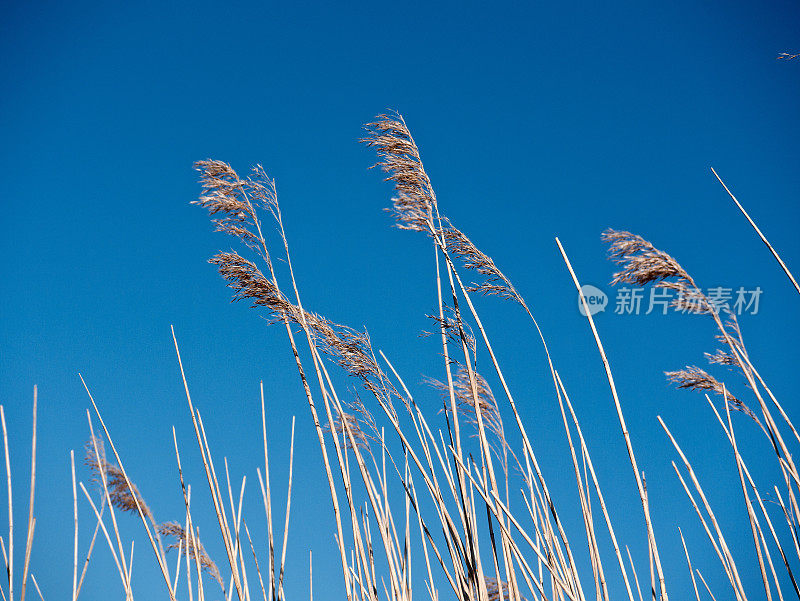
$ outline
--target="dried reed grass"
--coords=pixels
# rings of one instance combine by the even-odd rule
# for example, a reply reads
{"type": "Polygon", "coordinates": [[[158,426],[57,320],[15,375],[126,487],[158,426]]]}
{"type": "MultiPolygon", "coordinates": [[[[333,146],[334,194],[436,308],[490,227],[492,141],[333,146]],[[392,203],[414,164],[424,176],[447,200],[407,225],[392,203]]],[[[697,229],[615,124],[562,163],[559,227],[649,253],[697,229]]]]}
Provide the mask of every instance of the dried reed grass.
{"type": "MultiPolygon", "coordinates": [[[[419,572],[432,601],[452,597],[464,601],[564,601],[611,600],[611,574],[618,569],[629,601],[644,599],[636,565],[649,571],[650,598],[668,601],[668,584],[651,515],[652,498],[638,463],[609,360],[590,312],[586,316],[605,371],[642,509],[640,535],[646,542],[647,554],[636,560],[626,544],[627,565],[578,416],[548,350],[542,331],[522,296],[492,260],[442,214],[418,148],[403,117],[393,112],[367,124],[363,142],[377,152],[379,165],[395,188],[390,210],[400,228],[425,232],[433,244],[438,311],[431,316],[441,337],[441,376],[426,381],[442,394],[443,430],[433,425],[385,354],[375,352],[368,335],[303,308],[274,183],[259,164],[243,178],[225,161],[197,161],[202,192],[194,203],[207,210],[216,229],[240,242],[248,259],[237,251],[220,252],[210,260],[233,291],[233,301],[247,301],[274,323],[283,323],[317,437],[328,486],[344,590],[347,601],[411,601],[419,572]],[[579,511],[564,520],[564,501],[553,497],[490,337],[470,296],[476,293],[515,301],[531,319],[544,346],[575,479],[579,511]],[[334,368],[356,379],[376,400],[363,403],[356,390],[340,395],[334,368]],[[275,243],[288,271],[288,284],[282,288],[271,250],[275,243]],[[262,216],[277,224],[278,239],[267,241],[262,216]],[[462,429],[466,425],[475,433],[476,447],[464,448],[462,429]],[[478,273],[482,281],[465,285],[462,272],[478,273]],[[585,540],[577,541],[572,522],[582,522],[585,540]],[[503,418],[513,415],[517,431],[507,433],[503,418]],[[519,473],[508,472],[507,452],[515,459],[519,473]],[[407,413],[397,414],[392,401],[400,399],[407,413]],[[510,489],[519,489],[522,502],[512,501],[510,489]],[[478,353],[488,369],[476,372],[478,353]]],[[[76,474],[72,457],[74,531],[72,601],[77,601],[98,532],[106,541],[127,600],[133,600],[132,554],[123,543],[114,510],[139,515],[171,599],[177,601],[180,572],[184,571],[188,601],[205,600],[204,575],[216,581],[228,601],[261,596],[266,601],[284,601],[294,456],[293,420],[283,534],[275,530],[264,388],[261,384],[261,416],[264,463],[257,471],[266,519],[266,537],[252,537],[243,516],[246,478],[241,479],[237,504],[226,458],[219,476],[200,412],[192,400],[178,343],[173,329],[178,366],[227,564],[216,564],[201,544],[174,428],[173,441],[185,512],[184,520],[155,524],[153,513],[129,477],[93,397],[88,395],[105,439],[95,435],[91,418],[85,463],[101,488],[100,509],[76,474]],[[83,492],[96,520],[83,571],[78,578],[78,487],[83,492]],[[174,571],[166,562],[166,550],[179,549],[174,571]],[[103,440],[108,440],[115,461],[107,460],[103,440]],[[244,552],[244,532],[252,557],[244,552]],[[160,537],[171,539],[165,550],[160,537]]],[[[800,435],[750,359],[737,318],[729,314],[727,322],[677,261],[639,235],[610,229],[602,234],[619,269],[612,282],[677,290],[676,308],[704,313],[714,320],[722,348],[705,355],[709,363],[731,369],[746,378],[746,404],[713,375],[695,365],[666,374],[679,387],[721,396],[723,411],[706,396],[710,409],[730,446],[755,551],[754,556],[766,598],[783,601],[787,578],[800,599],[794,571],[800,558],[800,477],[791,452],[800,435]],[[769,508],[743,456],[742,438],[734,429],[733,411],[745,413],[761,427],[783,479],[770,487],[778,501],[769,508]]],[[[678,441],[658,418],[681,461],[672,464],[736,601],[747,601],[740,550],[730,547],[709,495],[715,481],[704,487],[678,441]]],[[[0,405],[7,479],[9,526],[7,542],[0,538],[8,579],[8,601],[14,601],[14,531],[10,453],[4,413],[0,405]]],[[[42,596],[29,566],[35,521],[36,402],[34,397],[31,485],[21,597],[28,577],[42,596]]],[[[696,576],[713,599],[707,581],[694,566],[682,531],[678,530],[696,600],[701,598],[696,576]]],[[[560,241],[555,240],[577,291],[581,285],[560,241]]],[[[746,213],[747,218],[789,276],[788,270],[746,213]]]]}
{"type": "Polygon", "coordinates": [[[175,540],[167,546],[167,550],[174,549],[183,550],[189,560],[195,560],[199,561],[201,568],[218,583],[224,591],[224,585],[218,567],[208,554],[199,540],[194,537],[190,537],[185,529],[181,525],[176,522],[166,522],[158,525],[158,531],[162,536],[169,537],[173,537],[175,540]]]}
{"type": "Polygon", "coordinates": [[[118,466],[108,461],[105,455],[105,448],[102,440],[95,437],[84,445],[85,451],[84,463],[94,475],[95,481],[100,487],[107,486],[112,506],[124,512],[140,513],[145,517],[152,520],[154,515],[136,486],[129,487],[122,471],[118,466]]]}

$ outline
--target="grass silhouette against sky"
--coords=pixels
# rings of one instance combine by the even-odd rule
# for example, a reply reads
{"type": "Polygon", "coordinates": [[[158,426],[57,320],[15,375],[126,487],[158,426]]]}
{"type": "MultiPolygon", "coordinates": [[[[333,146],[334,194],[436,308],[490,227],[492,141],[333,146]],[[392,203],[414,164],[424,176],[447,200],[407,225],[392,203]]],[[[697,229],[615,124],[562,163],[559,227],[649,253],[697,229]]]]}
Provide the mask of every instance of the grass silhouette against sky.
{"type": "MultiPolygon", "coordinates": [[[[385,212],[392,191],[370,167],[375,156],[358,143],[362,124],[387,108],[398,109],[410,125],[445,213],[514,281],[539,321],[597,458],[624,454],[601,364],[554,240],[559,235],[582,282],[616,295],[600,233],[609,226],[639,233],[680,260],[702,286],[762,288],[760,312],[740,319],[748,347],[791,416],[800,409],[793,395],[799,321],[795,292],[708,168],[715,168],[791,267],[800,264],[798,158],[800,62],[775,60],[780,52],[798,52],[796,3],[671,3],[655,6],[620,4],[477,5],[143,4],[127,7],[85,3],[8,5],[2,28],[2,196],[3,310],[0,316],[0,397],[5,405],[17,481],[15,511],[24,514],[31,388],[39,384],[39,517],[32,562],[46,599],[71,586],[71,491],[69,449],[80,450],[88,436],[80,371],[100,404],[133,479],[161,519],[180,519],[183,505],[172,452],[171,425],[190,452],[191,432],[169,328],[174,323],[196,404],[202,408],[215,451],[250,481],[259,453],[258,381],[264,379],[277,487],[283,486],[292,414],[297,416],[296,454],[309,469],[295,472],[296,505],[287,562],[287,594],[306,594],[307,549],[315,552],[315,585],[330,579],[333,598],[341,586],[319,453],[290,354],[280,331],[268,329],[246,305],[228,305],[229,293],[206,259],[230,242],[212,232],[202,212],[188,205],[200,192],[192,162],[210,157],[227,161],[243,173],[257,161],[275,178],[297,275],[307,305],[336,321],[363,327],[432,411],[440,394],[421,383],[424,376],[441,378],[436,342],[419,336],[436,304],[432,253],[425,237],[395,230],[385,212]]],[[[701,362],[713,345],[711,324],[687,315],[616,316],[610,308],[595,318],[612,364],[638,457],[654,497],[654,520],[675,598],[690,588],[675,523],[682,525],[695,562],[714,585],[722,577],[669,464],[674,454],[655,417],[660,414],[691,453],[697,472],[720,473],[714,496],[732,501],[724,520],[740,524],[744,513],[726,444],[699,396],[668,385],[662,372],[701,362]]],[[[554,495],[575,502],[558,414],[541,345],[513,307],[485,298],[486,328],[502,343],[502,360],[543,463],[551,467],[554,495]]],[[[623,518],[636,497],[629,470],[596,459],[612,513],[621,514],[618,535],[637,553],[645,551],[640,522],[623,518]]],[[[137,595],[148,597],[162,587],[143,544],[133,573],[137,595]]],[[[98,548],[83,595],[99,599],[111,559],[98,548]]],[[[728,533],[745,554],[753,547],[747,528],[728,533]]],[[[187,477],[200,488],[202,474],[189,471],[187,477]]],[[[260,501],[251,482],[251,513],[260,501]]],[[[133,518],[122,526],[141,536],[133,518]]],[[[757,591],[757,573],[744,584],[757,591]]]]}

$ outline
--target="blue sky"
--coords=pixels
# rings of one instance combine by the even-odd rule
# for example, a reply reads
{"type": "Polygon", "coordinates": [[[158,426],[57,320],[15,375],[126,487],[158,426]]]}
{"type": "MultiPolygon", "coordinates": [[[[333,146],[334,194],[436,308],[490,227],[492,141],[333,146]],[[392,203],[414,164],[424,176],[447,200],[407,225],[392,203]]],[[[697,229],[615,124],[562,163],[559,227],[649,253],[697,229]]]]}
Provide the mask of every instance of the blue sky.
{"type": "MultiPolygon", "coordinates": [[[[798,143],[800,62],[775,61],[778,52],[800,52],[796,2],[673,2],[666,3],[336,4],[298,3],[13,3],[6,6],[0,37],[2,95],[0,103],[3,272],[0,323],[0,401],[5,405],[15,466],[17,517],[23,523],[32,385],[40,387],[39,522],[32,566],[48,599],[71,584],[71,491],[68,450],[79,449],[88,436],[80,371],[98,400],[130,470],[160,520],[180,518],[182,505],[172,454],[171,425],[175,424],[187,455],[194,449],[169,328],[174,323],[196,402],[204,413],[217,455],[227,455],[236,475],[248,474],[250,512],[257,523],[258,381],[265,380],[276,478],[284,480],[291,415],[297,415],[297,456],[308,468],[296,473],[296,504],[289,555],[289,592],[306,591],[307,551],[314,547],[316,584],[332,579],[331,599],[340,587],[318,448],[284,336],[243,305],[228,305],[229,294],[206,259],[232,242],[212,232],[204,213],[188,204],[200,191],[191,162],[213,156],[243,171],[258,161],[275,177],[305,305],[335,320],[366,328],[423,400],[435,408],[436,395],[419,384],[423,375],[441,376],[435,342],[418,337],[437,301],[429,241],[394,229],[386,212],[391,190],[369,166],[375,157],[358,143],[361,124],[390,107],[403,113],[421,148],[443,211],[510,275],[540,320],[567,388],[583,421],[623,537],[641,555],[644,541],[632,481],[599,358],[553,238],[559,235],[581,280],[607,290],[613,269],[598,236],[608,226],[638,232],[678,258],[703,286],[762,287],[760,314],[742,319],[745,338],[773,391],[796,416],[797,295],[708,169],[714,165],[794,271],[800,271],[798,143]]],[[[654,511],[675,596],[690,591],[675,524],[687,531],[695,562],[721,587],[720,576],[668,462],[675,457],[655,419],[660,413],[683,441],[702,475],[719,473],[713,497],[730,511],[731,537],[747,555],[750,542],[728,449],[699,396],[669,388],[661,372],[700,362],[713,345],[711,323],[687,316],[620,316],[608,311],[597,317],[642,466],[659,503],[654,511]]],[[[564,455],[564,439],[540,347],[520,311],[491,298],[478,303],[563,503],[575,503],[564,455]]],[[[133,582],[142,599],[160,589],[142,538],[133,582]]],[[[102,598],[109,553],[100,548],[82,598],[102,598]]],[[[753,466],[770,465],[754,450],[753,466]]],[[[745,583],[757,592],[754,572],[745,583]]]]}

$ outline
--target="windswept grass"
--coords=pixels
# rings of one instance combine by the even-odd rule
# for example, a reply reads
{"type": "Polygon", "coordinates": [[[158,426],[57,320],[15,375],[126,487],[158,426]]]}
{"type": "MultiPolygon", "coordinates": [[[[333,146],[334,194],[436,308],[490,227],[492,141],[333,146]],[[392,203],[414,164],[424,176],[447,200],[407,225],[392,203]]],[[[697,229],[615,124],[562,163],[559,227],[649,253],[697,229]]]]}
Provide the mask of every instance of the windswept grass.
{"type": "MultiPolygon", "coordinates": [[[[209,260],[232,291],[232,301],[243,301],[284,330],[314,428],[327,484],[344,597],[349,601],[411,601],[413,595],[467,601],[563,601],[610,600],[609,580],[623,583],[616,595],[635,601],[675,598],[756,599],[763,591],[745,591],[742,572],[757,570],[768,601],[800,596],[794,573],[800,563],[800,476],[792,456],[800,435],[754,365],[735,315],[711,301],[678,261],[639,235],[613,229],[602,233],[612,259],[620,266],[612,282],[676,290],[675,308],[707,316],[716,325],[718,348],[706,354],[710,371],[694,366],[666,373],[678,387],[704,393],[713,427],[719,426],[731,446],[731,470],[738,478],[748,522],[739,525],[752,535],[756,565],[743,565],[740,550],[730,548],[707,491],[685,453],[663,419],[660,423],[676,451],[675,472],[730,589],[713,592],[691,559],[706,549],[690,549],[682,534],[657,530],[651,518],[652,500],[629,431],[613,370],[590,310],[585,312],[608,382],[627,457],[609,458],[635,486],[629,516],[612,516],[579,417],[529,304],[500,268],[443,214],[413,135],[400,114],[388,114],[367,125],[363,142],[378,153],[378,166],[395,189],[389,210],[399,228],[424,234],[433,246],[438,311],[431,316],[441,348],[441,363],[427,383],[441,393],[442,411],[426,415],[387,356],[374,350],[368,333],[329,320],[305,305],[297,284],[275,185],[259,164],[243,177],[224,161],[197,161],[202,190],[195,204],[207,210],[215,229],[233,238],[239,249],[218,253],[209,260]],[[546,368],[553,380],[552,401],[559,409],[569,454],[562,459],[574,480],[580,516],[565,515],[574,506],[552,496],[546,476],[550,467],[541,465],[494,347],[473,300],[475,293],[513,302],[534,325],[546,354],[546,368]],[[748,469],[737,430],[755,425],[783,477],[772,484],[748,469]],[[658,540],[679,535],[693,590],[673,590],[666,576],[658,540]],[[639,523],[637,549],[646,543],[647,557],[634,557],[614,525],[634,518],[639,523]],[[732,369],[747,382],[746,393],[735,396],[712,370],[732,369]],[[772,489],[778,502],[767,508],[759,486],[772,489]],[[339,371],[350,377],[357,390],[344,390],[339,371]],[[570,532],[575,516],[583,523],[583,532],[570,532]],[[751,419],[735,422],[735,411],[751,419]]],[[[97,537],[101,534],[114,561],[126,600],[133,599],[132,557],[117,525],[123,514],[139,516],[170,599],[202,600],[220,592],[228,599],[278,601],[286,598],[284,583],[292,501],[294,423],[283,525],[274,523],[263,383],[261,389],[263,464],[257,471],[266,520],[266,532],[252,538],[244,516],[244,479],[237,499],[226,462],[215,464],[200,411],[193,403],[178,344],[173,332],[180,375],[224,554],[213,560],[201,542],[174,430],[172,434],[185,514],[159,523],[127,471],[94,398],[85,461],[95,482],[94,494],[77,480],[73,455],[74,552],[72,601],[77,601],[97,537]],[[78,488],[94,513],[93,533],[83,562],[79,562],[78,488]]],[[[11,466],[4,414],[0,406],[8,489],[9,536],[0,540],[9,578],[2,599],[16,599],[11,466]]],[[[24,601],[35,522],[36,392],[28,527],[19,598],[24,601]]],[[[581,284],[560,241],[555,241],[577,291],[581,284]]],[[[736,202],[793,283],[788,268],[736,202]]]]}

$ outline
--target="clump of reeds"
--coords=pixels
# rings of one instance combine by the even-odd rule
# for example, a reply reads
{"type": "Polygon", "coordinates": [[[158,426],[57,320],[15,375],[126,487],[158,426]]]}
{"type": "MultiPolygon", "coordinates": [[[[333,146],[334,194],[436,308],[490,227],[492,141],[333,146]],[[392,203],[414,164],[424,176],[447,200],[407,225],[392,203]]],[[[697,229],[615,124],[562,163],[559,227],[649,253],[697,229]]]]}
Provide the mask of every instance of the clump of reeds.
{"type": "MultiPolygon", "coordinates": [[[[735,396],[715,377],[697,366],[688,366],[684,369],[666,372],[667,378],[681,388],[713,393],[723,398],[727,422],[712,403],[712,410],[732,446],[763,586],[767,598],[771,600],[773,588],[782,599],[781,585],[777,575],[762,524],[767,523],[775,544],[772,552],[779,552],[795,592],[800,596],[800,588],[796,582],[784,548],[775,531],[755,484],[739,451],[730,412],[739,411],[752,419],[765,435],[777,459],[786,486],[788,508],[781,499],[778,487],[774,487],[785,516],[800,509],[795,500],[800,489],[800,478],[790,450],[772,413],[772,404],[799,443],[800,437],[791,421],[754,366],[747,351],[737,318],[727,305],[717,306],[700,290],[686,270],[673,258],[641,237],[627,232],[608,230],[602,236],[608,242],[610,256],[624,268],[615,274],[612,283],[629,283],[643,286],[647,284],[677,290],[679,295],[672,305],[681,310],[710,315],[717,327],[716,339],[726,347],[704,355],[710,364],[725,366],[737,371],[743,376],[760,412],[760,418],[742,399],[735,396]],[[729,316],[725,323],[720,316],[725,313],[729,316]],[[756,507],[761,510],[761,523],[756,507]]],[[[718,555],[736,597],[743,600],[746,596],[734,559],[699,483],[693,474],[690,463],[665,424],[660,422],[679,454],[704,505],[705,516],[700,511],[677,466],[673,465],[718,555]],[[715,532],[710,531],[707,520],[714,524],[715,532]]],[[[800,288],[784,263],[715,171],[717,178],[759,235],[799,293],[800,288]]],[[[790,517],[787,521],[793,530],[792,521],[790,517]]]]}
{"type": "MultiPolygon", "coordinates": [[[[237,251],[220,252],[210,260],[238,299],[248,302],[272,323],[283,324],[315,431],[330,494],[329,504],[346,601],[411,601],[414,592],[412,574],[422,573],[431,600],[453,597],[462,601],[610,601],[612,573],[623,582],[626,601],[643,600],[639,574],[650,571],[648,598],[668,601],[668,585],[652,518],[650,493],[637,461],[608,358],[590,311],[586,315],[605,370],[642,509],[642,528],[625,528],[626,536],[639,536],[647,552],[638,558],[620,541],[576,410],[545,343],[545,352],[569,452],[556,469],[572,466],[579,509],[567,518],[564,501],[553,497],[547,482],[550,467],[540,464],[491,338],[471,297],[475,292],[518,302],[545,340],[522,296],[491,258],[443,216],[414,138],[401,115],[390,113],[367,125],[366,144],[377,151],[379,165],[395,187],[391,210],[400,228],[424,232],[430,237],[436,257],[435,286],[439,311],[431,316],[442,340],[439,375],[427,381],[441,393],[444,419],[434,425],[385,354],[374,351],[369,334],[332,321],[304,307],[284,230],[275,184],[259,164],[243,178],[225,161],[198,161],[202,191],[195,203],[208,210],[215,228],[239,241],[247,258],[237,251]],[[363,402],[355,389],[340,395],[336,369],[355,378],[375,399],[363,402]],[[263,215],[278,225],[275,241],[264,234],[263,215]],[[461,435],[468,424],[478,448],[466,448],[461,435]],[[479,283],[464,284],[464,271],[484,277],[479,283]],[[509,474],[506,452],[515,458],[520,472],[509,474]],[[401,398],[407,414],[396,413],[391,400],[401,398]],[[275,244],[285,269],[272,260],[275,244]],[[523,502],[513,501],[509,490],[519,490],[523,502]],[[584,531],[576,535],[573,522],[582,524],[584,531]]],[[[132,556],[123,543],[114,510],[137,514],[143,524],[171,601],[183,598],[178,585],[183,570],[189,601],[204,599],[203,576],[212,577],[228,599],[283,601],[293,477],[294,420],[292,430],[282,542],[274,530],[264,386],[260,387],[263,461],[257,472],[266,518],[266,536],[252,538],[244,516],[246,478],[242,478],[237,506],[227,460],[218,475],[200,412],[193,403],[174,331],[176,355],[203,470],[227,563],[215,563],[200,541],[175,429],[172,433],[185,520],[155,524],[152,511],[129,476],[93,398],[89,397],[115,460],[107,459],[104,442],[93,430],[84,461],[102,489],[100,510],[81,482],[80,486],[97,519],[82,575],[78,579],[78,533],[77,486],[73,468],[75,529],[73,601],[77,600],[97,533],[102,532],[121,578],[126,601],[133,601],[132,556]],[[166,550],[178,549],[178,565],[168,567],[166,550]],[[164,550],[161,536],[171,539],[164,550]]],[[[706,356],[710,364],[733,369],[747,380],[748,405],[714,376],[694,365],[666,374],[679,387],[722,396],[722,410],[708,399],[713,415],[731,446],[766,598],[783,601],[787,578],[800,598],[793,570],[800,559],[795,526],[800,512],[800,476],[782,429],[788,427],[799,444],[800,436],[751,361],[735,315],[723,323],[718,310],[676,260],[640,236],[610,229],[602,235],[620,268],[613,282],[676,289],[675,307],[711,316],[722,348],[706,356]],[[779,511],[769,511],[741,452],[730,413],[736,409],[761,425],[784,479],[773,487],[779,511]]],[[[661,421],[686,470],[673,464],[737,601],[748,600],[734,554],[689,459],[661,421]]],[[[13,525],[9,451],[4,413],[0,406],[9,492],[8,554],[1,538],[8,577],[8,601],[14,600],[13,525]]],[[[28,542],[22,582],[24,591],[34,523],[32,467],[28,542]]],[[[712,592],[693,563],[680,533],[697,601],[701,598],[695,576],[712,592]]],[[[561,243],[557,243],[577,290],[581,286],[561,243]]]]}

